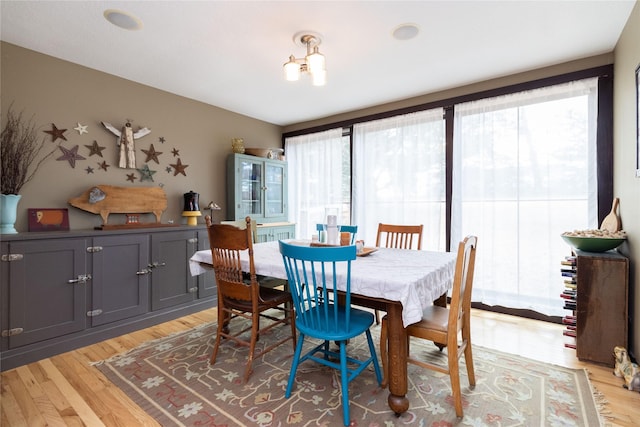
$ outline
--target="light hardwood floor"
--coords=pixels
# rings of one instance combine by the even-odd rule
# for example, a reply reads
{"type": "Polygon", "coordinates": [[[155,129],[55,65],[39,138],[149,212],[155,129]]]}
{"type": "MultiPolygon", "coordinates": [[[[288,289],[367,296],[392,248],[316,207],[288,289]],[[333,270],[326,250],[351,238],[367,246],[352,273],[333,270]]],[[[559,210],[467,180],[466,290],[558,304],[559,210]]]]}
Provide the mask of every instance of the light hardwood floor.
{"type": "MultiPolygon", "coordinates": [[[[11,426],[159,426],[157,422],[129,399],[96,369],[90,366],[90,362],[104,359],[132,348],[143,342],[187,329],[215,318],[215,309],[211,309],[153,327],[125,335],[4,372],[1,376],[1,407],[0,426],[6,427],[11,426]]],[[[574,368],[588,368],[593,386],[607,401],[607,426],[640,426],[640,393],[628,391],[622,387],[622,380],[614,376],[610,368],[578,361],[573,350],[565,349],[563,345],[562,326],[553,324],[483,311],[474,310],[472,318],[472,336],[474,344],[517,354],[534,359],[574,368]]]]}

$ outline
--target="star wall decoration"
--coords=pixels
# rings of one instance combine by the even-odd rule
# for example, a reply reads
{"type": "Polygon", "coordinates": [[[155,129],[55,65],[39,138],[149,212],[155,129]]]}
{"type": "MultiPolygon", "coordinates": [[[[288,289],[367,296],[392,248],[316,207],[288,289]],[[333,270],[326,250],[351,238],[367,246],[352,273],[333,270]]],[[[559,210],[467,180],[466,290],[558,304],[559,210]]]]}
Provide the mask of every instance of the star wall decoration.
{"type": "Polygon", "coordinates": [[[72,148],[73,149],[68,149],[62,146],[57,146],[64,154],[60,157],[56,160],[67,160],[72,168],[75,168],[75,164],[76,160],[82,160],[86,159],[77,153],[79,146],[77,145],[72,148]]]}
{"type": "Polygon", "coordinates": [[[150,170],[147,164],[145,164],[141,169],[137,169],[138,171],[141,175],[140,180],[141,182],[145,181],[149,181],[153,182],[153,176],[156,172],[157,171],[150,170]]]}
{"type": "Polygon", "coordinates": [[[159,140],[160,143],[163,143],[167,140],[162,136],[160,136],[158,140],[159,140]]]}
{"type": "Polygon", "coordinates": [[[95,154],[101,157],[103,157],[102,152],[106,147],[98,145],[97,141],[94,140],[92,145],[86,145],[84,146],[90,150],[89,156],[93,156],[95,154]]]}
{"type": "Polygon", "coordinates": [[[147,163],[151,160],[154,160],[158,165],[159,163],[158,156],[162,154],[162,152],[157,152],[154,147],[152,143],[149,149],[147,150],[142,149],[142,151],[146,154],[146,158],[145,163],[147,163]]]}
{"type": "Polygon", "coordinates": [[[88,129],[88,125],[81,125],[78,121],[77,125],[79,125],[73,129],[75,130],[81,135],[88,132],[87,127],[88,129]]]}
{"type": "Polygon", "coordinates": [[[129,181],[133,183],[137,178],[132,172],[131,174],[127,174],[127,181],[129,181]]]}
{"type": "Polygon", "coordinates": [[[176,176],[179,173],[183,174],[186,177],[185,168],[189,166],[190,165],[183,165],[180,158],[178,158],[176,164],[170,164],[174,169],[174,175],[172,176],[176,176]]]}
{"type": "Polygon", "coordinates": [[[172,150],[172,153],[174,157],[180,156],[179,155],[179,150],[175,149],[174,147],[172,150]]]}
{"type": "Polygon", "coordinates": [[[68,131],[66,130],[68,129],[58,129],[55,124],[52,123],[52,130],[46,130],[42,132],[47,133],[52,136],[52,142],[54,142],[59,138],[64,140],[67,141],[66,137],[64,136],[64,132],[68,131]]]}
{"type": "Polygon", "coordinates": [[[100,163],[97,163],[99,166],[101,170],[102,168],[105,172],[108,171],[108,167],[112,166],[108,164],[104,161],[100,163]]]}
{"type": "Polygon", "coordinates": [[[86,166],[88,167],[84,170],[88,173],[86,174],[90,174],[94,173],[94,168],[93,168],[89,166],[86,166]]]}
{"type": "Polygon", "coordinates": [[[165,169],[167,173],[171,173],[173,170],[174,169],[170,166],[167,166],[165,169]]]}

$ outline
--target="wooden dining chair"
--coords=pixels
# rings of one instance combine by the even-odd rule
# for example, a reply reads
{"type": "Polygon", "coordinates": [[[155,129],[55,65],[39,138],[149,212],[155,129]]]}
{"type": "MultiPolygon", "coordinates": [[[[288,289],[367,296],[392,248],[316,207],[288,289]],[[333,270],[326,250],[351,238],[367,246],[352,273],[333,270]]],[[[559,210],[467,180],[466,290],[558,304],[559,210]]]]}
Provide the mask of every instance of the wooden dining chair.
{"type": "Polygon", "coordinates": [[[212,261],[217,284],[218,304],[217,315],[218,319],[216,339],[210,363],[215,365],[221,339],[226,338],[240,345],[250,347],[244,372],[244,382],[248,381],[252,368],[253,361],[269,351],[289,340],[293,340],[293,348],[296,349],[296,335],[295,316],[291,314],[292,298],[289,292],[271,287],[261,286],[255,273],[253,254],[253,243],[250,217],[246,217],[246,225],[243,230],[230,224],[212,224],[208,215],[206,221],[212,255],[212,261]],[[256,351],[256,344],[260,336],[274,327],[282,324],[290,324],[291,334],[272,343],[264,344],[261,350],[256,351]],[[232,333],[229,328],[230,321],[238,316],[251,322],[249,326],[232,333]],[[249,278],[245,280],[241,266],[240,253],[247,250],[249,257],[249,278]],[[272,308],[283,312],[282,317],[277,317],[272,311],[265,313],[272,308]],[[261,319],[270,320],[266,325],[261,325],[261,319]],[[250,334],[248,339],[244,337],[249,330],[250,334]]]}
{"type": "Polygon", "coordinates": [[[376,247],[380,247],[421,250],[423,227],[423,225],[399,225],[378,223],[378,227],[376,241],[376,247]]]}
{"type": "MultiPolygon", "coordinates": [[[[378,226],[376,241],[376,247],[381,247],[405,249],[412,249],[421,250],[423,228],[423,224],[417,225],[399,225],[379,223],[378,226]]],[[[376,325],[380,324],[380,315],[379,310],[375,310],[376,325]]]]}
{"type": "MultiPolygon", "coordinates": [[[[410,337],[414,337],[432,341],[437,344],[439,348],[447,347],[447,368],[414,358],[408,353],[408,362],[449,375],[450,379],[456,414],[459,418],[463,416],[462,401],[459,373],[459,358],[464,354],[470,388],[474,388],[476,383],[473,363],[470,324],[471,297],[476,253],[477,237],[468,235],[458,246],[454,280],[449,308],[433,305],[426,308],[423,312],[422,320],[408,326],[406,330],[408,347],[410,337]]],[[[382,321],[380,344],[380,349],[384,373],[383,388],[389,382],[388,371],[387,348],[388,328],[386,316],[382,321]]]]}
{"type": "MultiPolygon", "coordinates": [[[[350,244],[354,244],[355,242],[355,238],[357,233],[358,227],[357,225],[339,225],[338,228],[339,228],[339,232],[349,232],[351,235],[350,244]]],[[[324,230],[325,230],[325,224],[318,224],[317,223],[316,228],[318,232],[319,233],[324,230]]]]}
{"type": "Polygon", "coordinates": [[[296,319],[296,326],[300,334],[293,359],[285,395],[288,399],[291,395],[299,364],[309,359],[340,371],[343,414],[343,422],[345,426],[350,426],[348,384],[372,364],[379,385],[382,379],[370,328],[374,321],[372,312],[351,307],[351,262],[356,259],[356,249],[354,245],[331,247],[315,247],[290,244],[280,241],[279,245],[285,267],[294,304],[296,319]],[[364,361],[347,355],[347,341],[362,334],[366,334],[370,355],[364,361]],[[343,287],[344,300],[337,304],[329,298],[329,294],[338,292],[338,283],[343,287]],[[302,353],[305,337],[321,342],[302,353]],[[346,269],[346,279],[341,275],[336,273],[343,265],[346,269]],[[340,347],[337,351],[328,349],[332,340],[340,347]]]}

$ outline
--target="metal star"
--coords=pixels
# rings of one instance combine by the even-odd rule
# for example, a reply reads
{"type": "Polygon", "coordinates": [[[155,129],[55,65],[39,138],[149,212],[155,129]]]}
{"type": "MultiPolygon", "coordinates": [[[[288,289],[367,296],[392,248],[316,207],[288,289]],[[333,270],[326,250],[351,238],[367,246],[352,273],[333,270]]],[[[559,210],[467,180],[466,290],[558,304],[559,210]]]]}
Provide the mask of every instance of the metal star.
{"type": "Polygon", "coordinates": [[[94,173],[94,169],[92,167],[88,166],[85,170],[86,170],[87,174],[91,174],[94,173]]]}
{"type": "Polygon", "coordinates": [[[167,140],[162,136],[158,138],[159,142],[163,143],[167,140]]]}
{"type": "Polygon", "coordinates": [[[78,126],[73,129],[77,131],[81,135],[88,132],[87,127],[88,129],[88,125],[81,125],[78,121],[78,126]]]}
{"type": "Polygon", "coordinates": [[[52,130],[46,131],[48,130],[46,130],[42,132],[52,135],[52,142],[54,142],[59,138],[64,140],[67,141],[66,137],[64,136],[64,132],[68,131],[66,130],[68,129],[58,129],[52,122],[52,130]]]}
{"type": "Polygon", "coordinates": [[[100,146],[98,145],[97,141],[94,140],[93,144],[91,145],[85,145],[90,151],[89,156],[91,156],[95,154],[101,156],[99,157],[103,157],[102,152],[106,147],[100,146]]]}
{"type": "Polygon", "coordinates": [[[172,153],[174,157],[175,157],[179,156],[179,150],[178,150],[174,148],[173,150],[172,148],[172,153]]]}
{"type": "Polygon", "coordinates": [[[150,160],[154,160],[158,165],[159,163],[158,156],[163,153],[161,152],[157,152],[154,147],[152,143],[149,149],[147,150],[142,149],[142,150],[147,156],[145,162],[147,164],[150,160]]]}
{"type": "Polygon", "coordinates": [[[165,170],[166,170],[167,174],[168,173],[172,172],[173,169],[169,166],[167,166],[165,170]]]}
{"type": "Polygon", "coordinates": [[[100,163],[97,163],[102,170],[107,171],[110,166],[110,165],[105,162],[107,161],[104,161],[100,163]]]}
{"type": "Polygon", "coordinates": [[[127,180],[133,183],[136,179],[137,179],[133,173],[129,174],[127,174],[127,180]]]}
{"type": "Polygon", "coordinates": [[[145,164],[141,169],[137,169],[138,171],[141,175],[140,180],[141,182],[145,181],[149,181],[153,182],[153,176],[156,172],[157,171],[150,170],[147,164],[145,164]]]}
{"type": "Polygon", "coordinates": [[[170,164],[174,169],[174,176],[175,176],[179,173],[183,174],[186,177],[185,168],[189,166],[190,165],[183,165],[180,158],[178,158],[176,164],[170,164]]]}
{"type": "Polygon", "coordinates": [[[68,149],[62,146],[57,146],[64,154],[60,157],[56,160],[67,160],[73,169],[75,165],[76,160],[82,160],[86,159],[77,153],[79,146],[77,145],[72,148],[73,149],[68,149]]]}

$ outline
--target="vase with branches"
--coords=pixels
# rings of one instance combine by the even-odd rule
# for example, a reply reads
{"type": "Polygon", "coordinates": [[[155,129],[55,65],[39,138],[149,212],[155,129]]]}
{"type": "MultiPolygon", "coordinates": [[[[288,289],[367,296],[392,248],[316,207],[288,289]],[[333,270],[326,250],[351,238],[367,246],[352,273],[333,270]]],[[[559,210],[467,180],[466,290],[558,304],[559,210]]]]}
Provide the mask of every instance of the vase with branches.
{"type": "Polygon", "coordinates": [[[17,232],[14,226],[16,219],[18,203],[21,197],[20,191],[25,184],[33,179],[43,162],[53,155],[57,148],[58,144],[49,152],[45,147],[45,138],[38,138],[37,129],[32,116],[29,120],[23,119],[23,112],[15,113],[11,105],[8,109],[6,116],[6,123],[0,135],[0,234],[13,234],[17,232]]]}
{"type": "Polygon", "coordinates": [[[18,195],[22,187],[35,176],[43,162],[53,155],[58,145],[42,156],[45,151],[45,137],[39,139],[33,117],[28,120],[23,118],[23,112],[15,114],[11,105],[7,112],[5,126],[2,131],[0,141],[0,161],[1,165],[0,174],[0,193],[18,195]]]}

